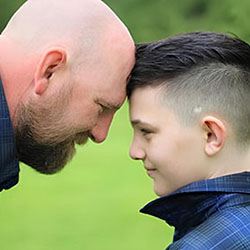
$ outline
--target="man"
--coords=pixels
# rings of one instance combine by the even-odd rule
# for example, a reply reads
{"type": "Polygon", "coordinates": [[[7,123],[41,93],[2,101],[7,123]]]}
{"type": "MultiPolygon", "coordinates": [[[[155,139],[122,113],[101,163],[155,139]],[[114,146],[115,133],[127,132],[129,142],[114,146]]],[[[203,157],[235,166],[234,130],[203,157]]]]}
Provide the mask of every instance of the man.
{"type": "Polygon", "coordinates": [[[109,8],[102,2],[98,0],[61,0],[28,0],[14,15],[0,37],[0,74],[1,78],[0,87],[0,190],[10,188],[18,182],[18,161],[22,161],[42,173],[52,174],[60,170],[72,157],[75,151],[74,144],[85,144],[89,137],[94,141],[99,143],[105,140],[115,111],[122,105],[126,96],[126,82],[134,63],[134,43],[127,29],[109,8]]]}

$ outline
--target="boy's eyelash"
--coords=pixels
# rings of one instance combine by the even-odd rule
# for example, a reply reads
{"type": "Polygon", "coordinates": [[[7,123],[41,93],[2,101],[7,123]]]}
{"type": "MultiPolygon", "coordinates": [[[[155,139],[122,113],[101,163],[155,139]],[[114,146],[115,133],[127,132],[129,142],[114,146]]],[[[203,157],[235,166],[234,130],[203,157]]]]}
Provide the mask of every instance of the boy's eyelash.
{"type": "Polygon", "coordinates": [[[146,135],[152,133],[152,132],[146,129],[140,129],[141,133],[144,135],[146,135]]]}

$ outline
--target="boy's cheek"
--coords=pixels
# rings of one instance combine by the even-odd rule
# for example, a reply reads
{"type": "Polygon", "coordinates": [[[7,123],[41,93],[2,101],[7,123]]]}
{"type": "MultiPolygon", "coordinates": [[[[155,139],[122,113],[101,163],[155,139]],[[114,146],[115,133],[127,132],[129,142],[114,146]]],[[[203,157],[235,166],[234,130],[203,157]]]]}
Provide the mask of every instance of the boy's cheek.
{"type": "Polygon", "coordinates": [[[164,196],[168,195],[175,191],[176,191],[177,187],[171,180],[171,176],[169,179],[164,178],[159,172],[157,173],[155,173],[155,175],[153,179],[154,182],[153,187],[154,185],[154,190],[155,194],[161,197],[164,196]]]}

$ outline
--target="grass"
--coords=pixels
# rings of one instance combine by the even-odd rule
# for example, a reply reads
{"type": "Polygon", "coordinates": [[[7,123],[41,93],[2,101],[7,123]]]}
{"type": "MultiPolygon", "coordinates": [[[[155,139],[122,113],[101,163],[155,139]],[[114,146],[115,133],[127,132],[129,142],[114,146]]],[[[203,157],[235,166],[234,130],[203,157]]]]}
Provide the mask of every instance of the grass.
{"type": "Polygon", "coordinates": [[[140,163],[130,160],[128,154],[129,146],[132,134],[128,119],[128,108],[126,104],[115,118],[106,142],[97,146],[91,142],[79,149],[74,159],[67,165],[63,171],[53,176],[45,176],[37,173],[27,166],[21,165],[20,181],[18,185],[10,190],[2,192],[0,196],[0,218],[1,222],[0,233],[1,250],[101,250],[113,250],[117,249],[124,250],[142,250],[163,249],[171,242],[173,230],[162,221],[139,213],[139,209],[148,202],[156,198],[152,190],[152,182],[146,175],[140,163]]]}

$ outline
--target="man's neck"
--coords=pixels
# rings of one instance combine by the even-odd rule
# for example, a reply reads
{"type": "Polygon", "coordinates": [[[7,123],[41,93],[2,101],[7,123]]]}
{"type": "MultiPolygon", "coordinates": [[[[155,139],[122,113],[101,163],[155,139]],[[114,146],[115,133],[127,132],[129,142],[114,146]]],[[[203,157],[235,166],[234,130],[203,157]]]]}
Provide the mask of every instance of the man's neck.
{"type": "Polygon", "coordinates": [[[22,48],[17,48],[14,42],[10,40],[3,36],[0,36],[0,74],[2,81],[3,86],[12,122],[13,122],[15,114],[17,108],[19,103],[21,103],[26,92],[32,81],[32,72],[35,72],[34,65],[34,58],[29,57],[20,49],[22,48]]]}

